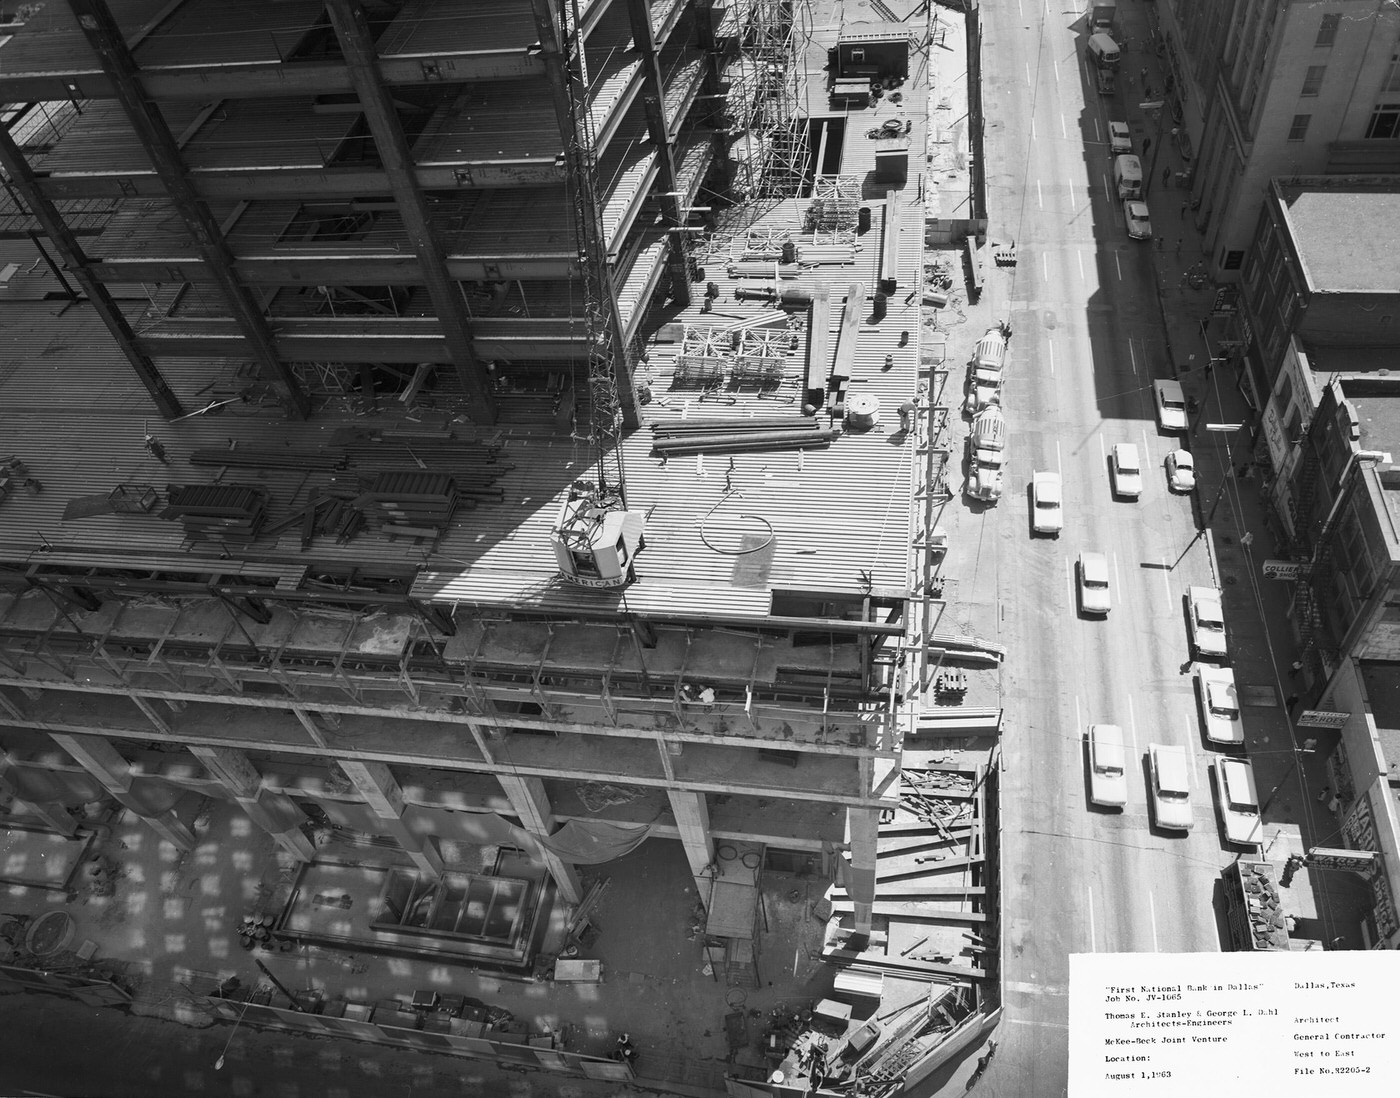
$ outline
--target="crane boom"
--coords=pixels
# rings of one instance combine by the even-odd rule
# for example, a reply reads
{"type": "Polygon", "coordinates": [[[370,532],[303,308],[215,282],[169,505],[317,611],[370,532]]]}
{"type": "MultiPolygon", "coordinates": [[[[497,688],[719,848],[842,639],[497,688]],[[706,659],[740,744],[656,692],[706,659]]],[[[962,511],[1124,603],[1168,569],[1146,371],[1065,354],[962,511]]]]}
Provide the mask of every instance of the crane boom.
{"type": "Polygon", "coordinates": [[[621,363],[623,377],[631,378],[627,341],[621,327],[607,255],[607,242],[599,195],[596,135],[593,120],[579,0],[558,0],[555,28],[567,114],[563,136],[569,185],[573,199],[575,236],[583,291],[589,402],[589,434],[597,469],[597,481],[576,480],[564,501],[551,538],[560,575],[571,582],[598,587],[620,587],[633,579],[633,556],[643,546],[644,515],[627,511],[625,478],[621,448],[622,416],[617,379],[621,363]]]}

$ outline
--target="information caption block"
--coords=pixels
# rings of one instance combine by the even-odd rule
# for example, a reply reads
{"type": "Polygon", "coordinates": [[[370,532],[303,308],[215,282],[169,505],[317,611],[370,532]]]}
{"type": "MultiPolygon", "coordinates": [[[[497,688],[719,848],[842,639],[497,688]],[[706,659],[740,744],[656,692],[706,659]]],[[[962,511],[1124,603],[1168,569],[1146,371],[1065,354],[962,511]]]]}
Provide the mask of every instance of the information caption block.
{"type": "Polygon", "coordinates": [[[1395,1070],[1400,1061],[1400,951],[1179,954],[1075,954],[1070,958],[1070,1098],[1189,1098],[1228,1093],[1227,1085],[1238,1084],[1244,1093],[1280,1098],[1324,1095],[1364,1098],[1397,1094],[1395,1070]]]}

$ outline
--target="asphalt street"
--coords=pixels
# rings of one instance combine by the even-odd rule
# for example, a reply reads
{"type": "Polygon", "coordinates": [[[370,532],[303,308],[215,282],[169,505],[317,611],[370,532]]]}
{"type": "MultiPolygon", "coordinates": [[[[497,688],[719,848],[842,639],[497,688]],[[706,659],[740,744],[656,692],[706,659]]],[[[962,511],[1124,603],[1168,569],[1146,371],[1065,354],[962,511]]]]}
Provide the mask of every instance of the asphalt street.
{"type": "Polygon", "coordinates": [[[1151,382],[1174,374],[1157,296],[1157,265],[1173,257],[1178,225],[1158,226],[1163,243],[1130,239],[1112,177],[1107,122],[1128,120],[1137,150],[1158,128],[1144,116],[1137,55],[1125,56],[1117,96],[1099,96],[1083,57],[1084,29],[1074,10],[1025,4],[984,6],[984,69],[992,241],[1016,241],[1018,265],[988,282],[991,312],[1011,319],[1013,330],[1004,400],[1013,450],[1001,504],[978,512],[955,500],[945,521],[980,548],[960,588],[973,631],[996,638],[1011,651],[1003,676],[1005,950],[1007,1013],[1000,1053],[978,1089],[979,1094],[1062,1095],[1066,1081],[1069,955],[1073,953],[1217,951],[1220,941],[1212,899],[1215,876],[1237,853],[1225,846],[1217,822],[1193,687],[1183,601],[1188,585],[1214,585],[1207,541],[1198,537],[1191,495],[1169,492],[1163,459],[1185,439],[1156,425],[1151,382]],[[1186,747],[1191,764],[1195,823],[1186,836],[1157,829],[1148,807],[1146,755],[1153,742],[1186,747]],[[1095,722],[1121,724],[1129,747],[1129,801],[1121,813],[1088,805],[1084,733],[1095,722]],[[1086,549],[1108,555],[1114,608],[1104,621],[1078,614],[1073,563],[1086,549]],[[1057,538],[1031,536],[1028,485],[1037,469],[1058,470],[1063,477],[1065,529],[1057,538]],[[1134,442],[1142,455],[1144,491],[1136,502],[1113,497],[1107,455],[1117,442],[1134,442]]]}

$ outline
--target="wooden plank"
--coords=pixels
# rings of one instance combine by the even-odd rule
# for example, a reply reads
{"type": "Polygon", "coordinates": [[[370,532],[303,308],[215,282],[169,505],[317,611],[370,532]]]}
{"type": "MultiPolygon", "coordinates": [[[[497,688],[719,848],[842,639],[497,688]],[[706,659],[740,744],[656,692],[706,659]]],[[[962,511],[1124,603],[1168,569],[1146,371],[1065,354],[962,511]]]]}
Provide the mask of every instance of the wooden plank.
{"type": "Polygon", "coordinates": [[[884,217],[881,265],[880,269],[881,289],[887,293],[892,291],[898,284],[899,248],[899,212],[896,190],[887,190],[884,217]]]}
{"type": "Polygon", "coordinates": [[[923,976],[948,976],[956,978],[980,978],[986,975],[984,970],[963,966],[908,960],[881,954],[858,952],[842,949],[828,948],[823,950],[823,960],[832,964],[847,966],[859,966],[864,969],[917,978],[923,976]]]}
{"type": "MultiPolygon", "coordinates": [[[[929,908],[927,904],[914,901],[883,901],[877,900],[872,907],[872,914],[902,919],[907,921],[940,924],[978,924],[988,922],[988,915],[984,912],[938,910],[929,908]]],[[[848,915],[853,913],[854,905],[851,901],[832,899],[831,904],[834,913],[848,915]]]]}
{"type": "Polygon", "coordinates": [[[849,287],[840,327],[834,365],[832,365],[831,379],[850,379],[861,319],[865,306],[865,287],[863,283],[852,283],[849,287]]]}
{"type": "Polygon", "coordinates": [[[820,283],[815,288],[812,304],[808,334],[805,389],[810,390],[821,390],[825,388],[825,381],[830,355],[830,286],[826,283],[820,283]]]}

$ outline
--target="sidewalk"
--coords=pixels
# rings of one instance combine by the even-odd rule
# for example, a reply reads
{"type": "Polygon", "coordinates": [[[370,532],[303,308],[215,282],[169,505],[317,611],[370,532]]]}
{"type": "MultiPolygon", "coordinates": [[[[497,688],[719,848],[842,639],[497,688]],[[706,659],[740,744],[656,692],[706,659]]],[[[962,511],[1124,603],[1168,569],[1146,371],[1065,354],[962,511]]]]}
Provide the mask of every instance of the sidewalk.
{"type": "MultiPolygon", "coordinates": [[[[1296,729],[1286,703],[1293,695],[1305,693],[1304,684],[1292,677],[1291,665],[1298,656],[1289,610],[1293,585],[1262,577],[1262,560],[1287,556],[1287,546],[1275,543],[1276,524],[1255,472],[1251,445],[1258,419],[1240,390],[1243,367],[1224,363],[1213,368],[1203,329],[1218,287],[1208,279],[1193,289],[1187,272],[1208,261],[1190,206],[1191,192],[1174,185],[1179,173],[1189,169],[1171,140],[1168,117],[1147,198],[1156,237],[1156,281],[1167,354],[1188,398],[1198,403],[1185,444],[1194,455],[1197,473],[1197,521],[1207,526],[1212,562],[1230,629],[1232,657],[1249,752],[1264,809],[1266,857],[1277,863],[1310,847],[1342,845],[1337,817],[1317,795],[1330,783],[1325,762],[1337,738],[1326,730],[1296,729]],[[1300,750],[1309,738],[1316,738],[1315,751],[1300,750]]],[[[1318,938],[1329,948],[1363,948],[1359,914],[1369,906],[1368,892],[1347,873],[1310,873],[1304,868],[1294,878],[1292,889],[1306,911],[1309,892],[1316,909],[1316,925],[1300,927],[1299,936],[1318,938]]],[[[1140,70],[1146,68],[1148,86],[1163,88],[1163,62],[1151,51],[1145,11],[1119,12],[1134,16],[1123,73],[1132,74],[1123,93],[1134,121],[1141,120],[1133,97],[1142,91],[1140,70]]],[[[1148,127],[1155,141],[1158,126],[1148,127]]]]}

